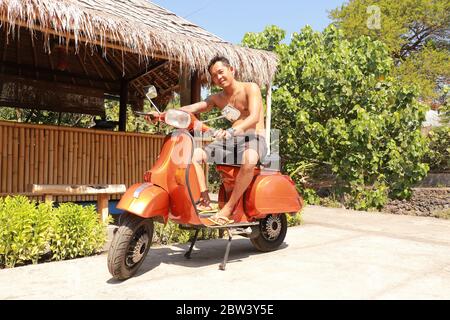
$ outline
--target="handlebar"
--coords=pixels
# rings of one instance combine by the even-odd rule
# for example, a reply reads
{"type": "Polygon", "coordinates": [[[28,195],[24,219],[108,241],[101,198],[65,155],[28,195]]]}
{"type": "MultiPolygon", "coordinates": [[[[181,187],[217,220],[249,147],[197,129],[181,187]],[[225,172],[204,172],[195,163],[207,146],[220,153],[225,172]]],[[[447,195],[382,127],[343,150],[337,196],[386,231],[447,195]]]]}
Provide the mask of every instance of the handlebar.
{"type": "Polygon", "coordinates": [[[134,111],[134,114],[140,116],[152,116],[151,113],[147,113],[136,111],[134,111]]]}
{"type": "MultiPolygon", "coordinates": [[[[199,130],[204,133],[210,133],[213,137],[217,133],[218,129],[215,129],[208,126],[202,122],[198,120],[196,116],[194,114],[190,113],[189,113],[191,117],[191,125],[186,129],[191,130],[199,130]],[[200,125],[199,127],[197,126],[200,125]]],[[[165,119],[165,113],[161,113],[161,114],[155,116],[155,114],[153,113],[147,113],[138,111],[134,111],[134,114],[138,116],[148,116],[152,121],[156,120],[160,121],[164,121],[165,119]]]]}

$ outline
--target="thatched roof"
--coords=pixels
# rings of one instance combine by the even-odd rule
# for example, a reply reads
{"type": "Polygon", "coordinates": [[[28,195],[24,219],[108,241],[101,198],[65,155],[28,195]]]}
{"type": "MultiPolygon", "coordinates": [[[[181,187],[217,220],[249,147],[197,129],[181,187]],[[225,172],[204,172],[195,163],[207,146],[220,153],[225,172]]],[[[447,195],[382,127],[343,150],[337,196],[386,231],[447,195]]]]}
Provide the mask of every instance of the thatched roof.
{"type": "Polygon", "coordinates": [[[70,39],[74,42],[77,51],[81,43],[86,43],[103,48],[105,57],[109,48],[117,49],[138,54],[139,58],[144,62],[157,59],[167,59],[171,61],[176,61],[178,65],[186,65],[192,70],[207,75],[206,67],[210,59],[217,55],[223,55],[230,59],[231,63],[237,67],[241,80],[252,80],[262,85],[270,82],[276,72],[277,58],[273,53],[236,46],[226,42],[216,36],[163,8],[146,0],[0,0],[0,23],[7,27],[10,32],[17,32],[17,26],[26,27],[32,30],[41,32],[45,35],[51,34],[70,39]]]}

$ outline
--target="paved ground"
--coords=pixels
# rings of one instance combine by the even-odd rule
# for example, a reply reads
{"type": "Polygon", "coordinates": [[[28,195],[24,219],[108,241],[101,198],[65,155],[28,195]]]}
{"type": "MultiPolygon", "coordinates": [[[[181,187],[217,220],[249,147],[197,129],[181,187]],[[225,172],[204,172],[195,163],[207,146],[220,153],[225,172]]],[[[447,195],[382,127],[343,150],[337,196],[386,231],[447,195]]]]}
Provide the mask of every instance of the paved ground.
{"type": "Polygon", "coordinates": [[[427,218],[358,212],[309,206],[304,213],[304,226],[289,229],[284,246],[278,251],[264,254],[255,252],[248,239],[238,238],[232,243],[231,260],[225,272],[218,270],[218,265],[222,258],[226,240],[203,241],[199,243],[191,261],[184,260],[183,254],[188,245],[152,248],[138,275],[125,282],[118,282],[111,279],[106,266],[106,254],[83,259],[0,270],[0,299],[250,299],[450,299],[450,221],[427,218]]]}

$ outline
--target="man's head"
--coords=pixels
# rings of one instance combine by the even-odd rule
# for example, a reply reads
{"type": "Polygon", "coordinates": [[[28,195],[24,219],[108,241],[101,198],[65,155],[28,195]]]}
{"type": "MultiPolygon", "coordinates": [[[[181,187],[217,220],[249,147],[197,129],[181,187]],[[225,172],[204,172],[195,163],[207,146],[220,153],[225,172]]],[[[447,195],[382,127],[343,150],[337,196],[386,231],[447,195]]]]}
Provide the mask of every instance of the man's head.
{"type": "Polygon", "coordinates": [[[233,83],[235,74],[235,69],[231,65],[228,59],[222,56],[217,56],[211,60],[208,66],[208,70],[211,76],[211,78],[214,84],[222,88],[228,87],[233,83]]]}

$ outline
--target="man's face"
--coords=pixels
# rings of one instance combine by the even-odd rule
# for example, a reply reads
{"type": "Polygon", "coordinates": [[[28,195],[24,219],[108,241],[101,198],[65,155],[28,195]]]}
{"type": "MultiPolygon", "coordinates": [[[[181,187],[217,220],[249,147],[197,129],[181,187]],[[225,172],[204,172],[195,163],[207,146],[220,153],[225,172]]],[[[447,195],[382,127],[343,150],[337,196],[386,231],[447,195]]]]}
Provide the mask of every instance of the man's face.
{"type": "Polygon", "coordinates": [[[222,88],[224,88],[232,84],[232,82],[234,79],[234,68],[230,66],[230,67],[224,65],[221,61],[217,61],[210,69],[210,73],[213,83],[218,86],[222,88]]]}

